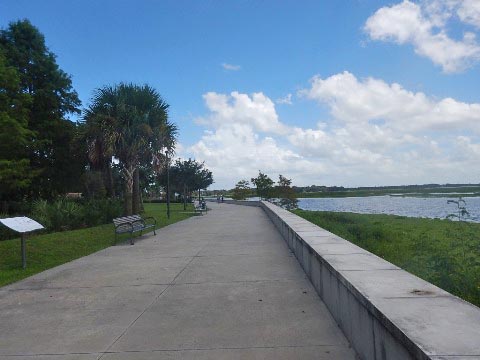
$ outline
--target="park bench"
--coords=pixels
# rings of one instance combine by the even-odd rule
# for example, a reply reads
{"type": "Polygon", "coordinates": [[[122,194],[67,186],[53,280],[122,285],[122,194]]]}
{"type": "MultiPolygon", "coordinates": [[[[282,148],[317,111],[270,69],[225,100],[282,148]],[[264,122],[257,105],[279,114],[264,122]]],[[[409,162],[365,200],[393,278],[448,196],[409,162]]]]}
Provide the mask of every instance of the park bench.
{"type": "Polygon", "coordinates": [[[207,209],[206,202],[202,201],[195,200],[193,204],[194,206],[194,212],[196,213],[200,213],[198,214],[203,215],[204,210],[206,213],[207,209]]]}
{"type": "Polygon", "coordinates": [[[118,234],[126,233],[130,233],[130,244],[132,245],[134,244],[133,233],[139,231],[142,236],[142,232],[147,229],[153,228],[154,235],[156,235],[156,219],[152,217],[143,218],[139,215],[130,215],[132,216],[121,217],[113,219],[113,221],[115,228],[115,242],[116,242],[118,234]],[[146,220],[153,220],[153,223],[147,223],[146,220]]]}

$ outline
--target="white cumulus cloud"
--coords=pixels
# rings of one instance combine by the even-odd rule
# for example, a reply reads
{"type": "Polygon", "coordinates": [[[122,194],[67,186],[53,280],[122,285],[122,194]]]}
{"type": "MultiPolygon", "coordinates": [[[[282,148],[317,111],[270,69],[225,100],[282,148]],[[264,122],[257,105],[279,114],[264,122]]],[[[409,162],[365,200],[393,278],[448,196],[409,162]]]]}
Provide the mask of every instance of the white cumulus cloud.
{"type": "Polygon", "coordinates": [[[240,65],[235,65],[226,63],[222,63],[221,66],[222,66],[224,70],[231,71],[238,71],[242,68],[241,67],[240,65]]]}
{"type": "Polygon", "coordinates": [[[480,1],[476,0],[465,0],[460,2],[459,9],[458,7],[457,13],[461,20],[474,26],[480,29],[480,1]]]}
{"type": "Polygon", "coordinates": [[[292,94],[289,93],[284,97],[277,99],[276,102],[278,104],[284,104],[291,105],[293,104],[292,99],[292,94]]]}
{"type": "Polygon", "coordinates": [[[480,28],[480,2],[477,0],[424,0],[423,3],[424,11],[429,17],[435,25],[444,26],[448,19],[457,17],[460,21],[478,28],[480,28]]]}
{"type": "Polygon", "coordinates": [[[262,93],[244,94],[237,92],[233,92],[229,95],[210,92],[203,95],[206,105],[211,112],[205,117],[198,118],[196,121],[202,124],[211,124],[217,127],[226,123],[249,124],[256,130],[261,132],[284,133],[289,130],[279,121],[273,101],[262,93]]]}
{"type": "Polygon", "coordinates": [[[446,21],[455,14],[461,21],[479,26],[478,0],[442,0],[424,1],[421,5],[407,0],[402,2],[391,6],[382,7],[366,20],[364,28],[372,40],[389,41],[401,44],[412,44],[417,54],[429,58],[436,64],[441,66],[444,72],[449,73],[462,71],[471,66],[480,60],[480,47],[476,39],[476,34],[470,31],[465,31],[462,38],[457,40],[452,38],[447,34],[446,21]]]}
{"type": "Polygon", "coordinates": [[[480,103],[464,103],[451,98],[437,100],[421,92],[411,92],[396,83],[389,84],[382,80],[370,77],[362,80],[357,79],[354,75],[348,72],[343,72],[324,79],[318,76],[314,77],[311,81],[311,87],[300,92],[301,94],[328,106],[334,118],[339,121],[346,123],[359,123],[363,124],[377,120],[386,121],[387,127],[399,131],[413,131],[465,129],[480,131],[480,103]]]}
{"type": "Polygon", "coordinates": [[[208,168],[213,171],[217,188],[232,188],[237,181],[254,177],[260,169],[275,178],[279,174],[299,178],[305,176],[310,171],[317,175],[323,172],[323,165],[319,163],[313,163],[305,159],[294,151],[286,147],[279,145],[273,137],[260,135],[254,132],[253,127],[248,124],[227,123],[220,126],[213,131],[207,131],[200,141],[191,146],[189,150],[196,158],[206,162],[208,168]]]}
{"type": "Polygon", "coordinates": [[[301,121],[291,127],[280,120],[273,101],[263,93],[246,94],[235,92],[229,94],[207,93],[203,95],[207,112],[196,121],[205,126],[204,134],[197,142],[185,149],[186,153],[206,163],[214,173],[217,188],[231,188],[239,179],[251,179],[260,169],[275,179],[281,174],[293,179],[296,185],[324,184],[349,186],[442,182],[472,182],[480,179],[480,104],[463,102],[450,98],[439,99],[420,92],[413,92],[396,83],[388,83],[380,79],[372,78],[360,79],[347,71],[325,78],[313,77],[308,88],[300,91],[298,95],[316,102],[327,109],[329,116],[314,127],[302,126],[301,121]]]}

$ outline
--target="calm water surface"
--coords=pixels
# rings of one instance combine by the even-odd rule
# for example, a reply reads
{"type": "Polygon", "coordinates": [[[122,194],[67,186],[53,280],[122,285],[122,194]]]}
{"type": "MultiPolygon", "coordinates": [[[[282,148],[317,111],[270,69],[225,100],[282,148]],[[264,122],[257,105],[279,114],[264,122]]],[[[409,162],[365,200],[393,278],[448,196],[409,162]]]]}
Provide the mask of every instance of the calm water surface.
{"type": "MultiPolygon", "coordinates": [[[[377,196],[369,197],[326,198],[303,198],[299,199],[298,205],[300,209],[309,210],[361,213],[366,214],[388,214],[412,217],[435,218],[445,219],[450,213],[455,213],[457,209],[456,204],[447,204],[447,200],[458,200],[458,197],[441,197],[423,198],[417,197],[377,196]]],[[[470,214],[470,221],[480,222],[480,197],[468,197],[463,199],[466,201],[466,207],[470,214]]]]}

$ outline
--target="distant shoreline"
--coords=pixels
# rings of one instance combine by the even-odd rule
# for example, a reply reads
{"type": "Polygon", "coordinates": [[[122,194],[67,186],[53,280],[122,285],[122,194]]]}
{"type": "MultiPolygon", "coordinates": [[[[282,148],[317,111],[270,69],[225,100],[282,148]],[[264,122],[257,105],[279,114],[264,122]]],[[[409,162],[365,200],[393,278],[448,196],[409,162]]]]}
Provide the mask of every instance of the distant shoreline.
{"type": "MultiPolygon", "coordinates": [[[[356,197],[379,196],[386,196],[384,195],[403,197],[473,197],[480,196],[480,185],[464,184],[466,185],[457,184],[453,185],[413,185],[394,187],[362,188],[334,188],[334,190],[329,190],[332,188],[324,188],[326,190],[309,192],[309,191],[297,191],[296,198],[321,198],[344,197],[356,197]]],[[[305,188],[296,188],[300,190],[305,188]]]]}

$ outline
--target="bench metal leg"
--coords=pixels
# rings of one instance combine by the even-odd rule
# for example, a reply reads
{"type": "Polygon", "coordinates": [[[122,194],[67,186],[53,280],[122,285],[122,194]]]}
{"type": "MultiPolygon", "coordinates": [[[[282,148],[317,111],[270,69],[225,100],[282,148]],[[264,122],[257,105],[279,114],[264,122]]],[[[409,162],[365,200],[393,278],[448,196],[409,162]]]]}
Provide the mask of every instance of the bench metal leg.
{"type": "Polygon", "coordinates": [[[133,231],[132,233],[131,231],[130,236],[131,234],[130,239],[130,244],[133,245],[134,245],[133,231]]]}

